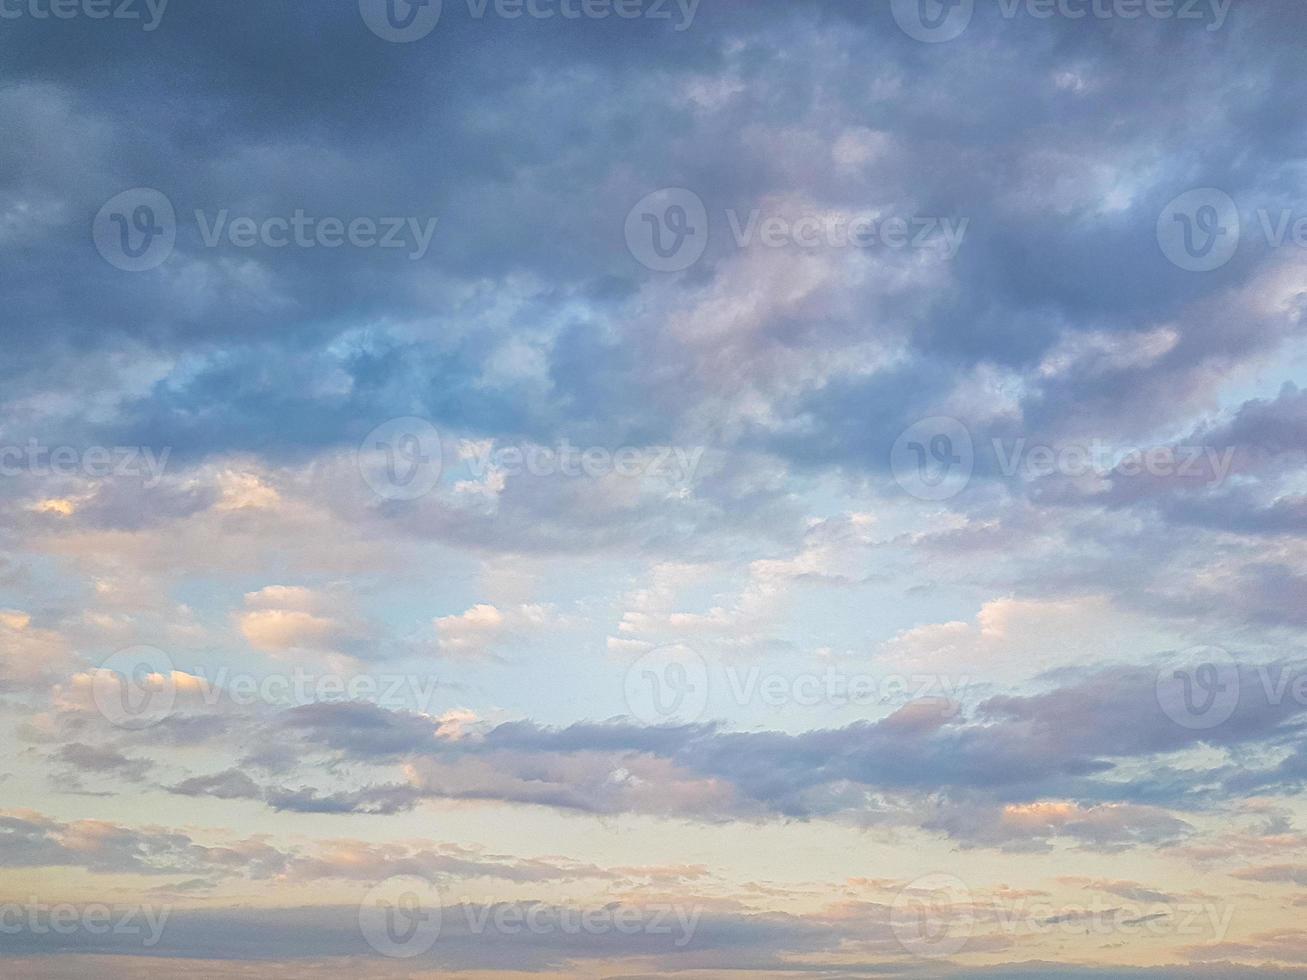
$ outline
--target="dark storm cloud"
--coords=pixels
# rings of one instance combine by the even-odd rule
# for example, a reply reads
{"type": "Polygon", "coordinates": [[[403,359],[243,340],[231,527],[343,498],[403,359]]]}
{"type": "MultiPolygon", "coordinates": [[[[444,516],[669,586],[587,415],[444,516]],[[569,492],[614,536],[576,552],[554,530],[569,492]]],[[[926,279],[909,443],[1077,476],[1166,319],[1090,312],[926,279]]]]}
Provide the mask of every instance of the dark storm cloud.
{"type": "MultiPolygon", "coordinates": [[[[472,19],[456,4],[422,44],[390,45],[368,33],[352,4],[312,10],[290,3],[259,11],[257,31],[244,10],[176,3],[149,34],[113,21],[22,19],[5,24],[1,112],[11,139],[2,200],[22,216],[7,307],[30,341],[7,365],[14,392],[47,379],[52,360],[76,362],[75,349],[136,346],[196,363],[96,427],[192,456],[217,449],[291,453],[357,439],[361,421],[410,411],[415,397],[437,422],[492,432],[542,434],[607,417],[628,436],[667,434],[680,420],[645,406],[695,405],[705,397],[691,371],[654,376],[648,364],[693,366],[696,356],[661,333],[632,329],[632,290],[651,279],[621,247],[621,221],[632,202],[651,187],[680,184],[697,190],[715,213],[794,193],[826,208],[894,202],[919,214],[969,216],[972,239],[935,285],[922,292],[848,296],[876,314],[811,321],[775,310],[739,353],[758,368],[800,338],[809,349],[837,351],[861,336],[909,336],[914,365],[882,379],[838,378],[780,406],[810,418],[816,431],[800,443],[759,432],[758,441],[804,462],[864,467],[959,374],[982,360],[1025,372],[1067,333],[1135,331],[1182,317],[1180,344],[1155,365],[1045,381],[1022,400],[1031,426],[1056,431],[1072,404],[1114,430],[1139,429],[1165,399],[1184,402],[1203,364],[1240,361],[1275,347],[1283,329],[1272,322],[1205,320],[1198,305],[1256,277],[1268,258],[1252,247],[1221,274],[1198,278],[1164,264],[1151,231],[1160,206],[1181,190],[1210,183],[1254,204],[1279,202],[1294,190],[1273,164],[1302,148],[1299,130],[1280,124],[1305,92],[1291,40],[1304,14],[1291,2],[1238,7],[1222,30],[1145,19],[1113,24],[979,14],[969,34],[948,46],[921,45],[900,32],[885,10],[853,5],[703,3],[689,31],[654,22],[472,19]],[[98,206],[121,188],[158,186],[180,210],[275,216],[300,207],[319,215],[439,216],[429,257],[413,263],[375,249],[204,249],[194,219],[182,220],[176,255],[156,274],[124,275],[96,256],[86,229],[98,206]],[[560,397],[549,405],[525,403],[476,384],[506,328],[555,320],[548,368],[560,397]],[[790,145],[794,119],[829,147],[848,127],[867,126],[888,134],[884,157],[843,171],[790,145]],[[506,321],[468,290],[476,282],[511,286],[524,305],[506,321]],[[736,88],[700,112],[686,104],[685,89],[707,78],[738,80],[736,88]],[[330,392],[302,381],[327,370],[349,382],[330,392]],[[846,439],[848,418],[879,420],[859,439],[846,439]],[[425,322],[419,343],[393,332],[403,322],[425,322]],[[838,38],[839,58],[801,56],[838,38]],[[1123,201],[1115,212],[1099,206],[1114,191],[1123,201]],[[898,96],[866,101],[876,85],[898,96]]],[[[714,284],[739,257],[722,226],[683,300],[714,284]]]]}

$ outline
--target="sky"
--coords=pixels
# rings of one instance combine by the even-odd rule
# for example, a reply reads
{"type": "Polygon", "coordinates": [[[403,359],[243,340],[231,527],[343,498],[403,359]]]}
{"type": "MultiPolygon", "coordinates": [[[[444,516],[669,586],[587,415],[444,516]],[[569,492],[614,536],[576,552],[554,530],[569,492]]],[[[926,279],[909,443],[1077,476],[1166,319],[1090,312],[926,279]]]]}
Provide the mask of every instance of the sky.
{"type": "Polygon", "coordinates": [[[0,0],[0,976],[129,978],[924,978],[1125,980],[1307,978],[1307,69],[1307,6],[1296,0],[150,0],[0,0]]]}

